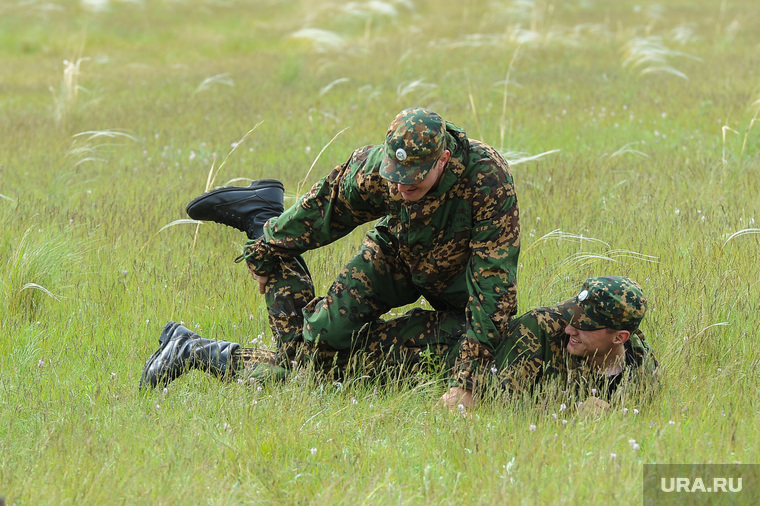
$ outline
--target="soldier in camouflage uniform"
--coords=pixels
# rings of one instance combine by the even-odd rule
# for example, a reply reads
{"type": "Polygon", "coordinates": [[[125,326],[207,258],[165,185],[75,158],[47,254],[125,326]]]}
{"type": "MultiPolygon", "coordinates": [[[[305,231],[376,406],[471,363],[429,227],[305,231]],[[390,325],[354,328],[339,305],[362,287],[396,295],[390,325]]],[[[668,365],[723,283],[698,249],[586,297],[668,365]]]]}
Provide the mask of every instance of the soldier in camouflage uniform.
{"type": "Polygon", "coordinates": [[[552,378],[563,379],[580,399],[592,395],[609,400],[624,380],[632,379],[642,385],[651,384],[656,378],[657,362],[639,327],[645,313],[647,302],[639,285],[625,277],[605,276],[587,279],[577,296],[556,306],[534,309],[512,320],[504,340],[498,346],[491,371],[498,385],[511,393],[520,393],[533,390],[541,380],[552,378]]]}
{"type": "MultiPolygon", "coordinates": [[[[319,181],[290,208],[268,220],[261,230],[250,234],[242,257],[265,295],[271,327],[277,339],[278,354],[271,362],[286,368],[299,359],[299,348],[317,361],[344,364],[359,351],[364,359],[397,357],[414,363],[424,349],[442,356],[455,349],[453,373],[446,402],[457,402],[471,391],[476,377],[495,358],[494,351],[516,309],[516,272],[519,249],[519,211],[512,177],[505,159],[488,144],[468,138],[465,131],[424,108],[410,108],[399,113],[389,126],[384,144],[359,148],[345,162],[319,181]],[[316,297],[310,274],[300,254],[327,245],[347,235],[359,225],[379,220],[367,233],[360,248],[323,297],[316,297]],[[414,310],[397,319],[381,318],[392,309],[418,301],[422,296],[434,310],[414,310]]],[[[245,189],[220,190],[196,198],[187,208],[191,217],[230,224],[245,231],[252,215],[230,221],[235,206],[245,207],[245,189]]],[[[148,385],[157,382],[168,352],[159,351],[150,359],[143,376],[148,385]]],[[[230,351],[230,361],[255,366],[262,357],[251,349],[230,351]]],[[[160,342],[167,351],[173,330],[160,342]]]]}

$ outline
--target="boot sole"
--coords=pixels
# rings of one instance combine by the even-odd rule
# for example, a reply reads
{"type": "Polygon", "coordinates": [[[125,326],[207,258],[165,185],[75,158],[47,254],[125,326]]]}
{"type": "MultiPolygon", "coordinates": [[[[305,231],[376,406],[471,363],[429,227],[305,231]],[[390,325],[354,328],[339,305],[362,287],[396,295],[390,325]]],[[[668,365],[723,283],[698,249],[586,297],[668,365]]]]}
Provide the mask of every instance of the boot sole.
{"type": "Polygon", "coordinates": [[[194,217],[196,206],[203,201],[212,196],[233,191],[246,192],[256,192],[256,191],[268,188],[277,188],[284,192],[284,184],[278,180],[272,179],[264,179],[255,181],[249,187],[228,187],[218,188],[205,193],[195,198],[186,205],[186,212],[192,219],[199,219],[194,217]]]}
{"type": "Polygon", "coordinates": [[[173,321],[169,321],[164,328],[159,338],[159,347],[149,358],[145,363],[139,386],[142,389],[147,387],[154,388],[161,382],[157,380],[156,384],[150,384],[145,378],[145,372],[157,357],[163,354],[163,352],[177,328],[181,325],[173,321]]]}

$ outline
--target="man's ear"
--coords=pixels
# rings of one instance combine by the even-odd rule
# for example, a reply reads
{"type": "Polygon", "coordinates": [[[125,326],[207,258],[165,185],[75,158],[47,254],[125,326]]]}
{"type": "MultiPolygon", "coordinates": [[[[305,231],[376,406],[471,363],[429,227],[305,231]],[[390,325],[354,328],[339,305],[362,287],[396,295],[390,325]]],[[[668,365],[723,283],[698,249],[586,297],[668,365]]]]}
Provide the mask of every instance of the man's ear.
{"type": "Polygon", "coordinates": [[[630,331],[626,330],[619,330],[613,338],[613,343],[616,344],[624,344],[629,339],[631,334],[630,331]]]}

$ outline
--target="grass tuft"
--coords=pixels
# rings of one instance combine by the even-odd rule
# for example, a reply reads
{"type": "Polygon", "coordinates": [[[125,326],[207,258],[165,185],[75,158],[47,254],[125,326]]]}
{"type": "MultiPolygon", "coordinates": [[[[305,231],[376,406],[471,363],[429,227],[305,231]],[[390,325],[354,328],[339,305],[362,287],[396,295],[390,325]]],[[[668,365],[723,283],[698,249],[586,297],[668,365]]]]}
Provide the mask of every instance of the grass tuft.
{"type": "Polygon", "coordinates": [[[661,36],[647,36],[645,37],[635,37],[627,42],[624,48],[624,55],[623,66],[635,69],[639,69],[640,74],[664,73],[676,76],[686,80],[690,79],[686,74],[678,70],[669,64],[672,58],[677,57],[686,57],[700,61],[700,59],[682,52],[673,50],[667,47],[661,36]]]}
{"type": "Polygon", "coordinates": [[[60,300],[60,295],[68,286],[72,272],[76,272],[83,259],[86,252],[83,244],[66,233],[44,231],[34,226],[27,229],[17,241],[11,243],[6,258],[0,278],[0,307],[5,318],[31,321],[37,317],[43,308],[45,299],[60,300]]]}
{"type": "Polygon", "coordinates": [[[312,44],[315,51],[319,53],[334,52],[343,52],[346,48],[346,42],[342,36],[335,32],[323,29],[315,28],[304,28],[291,34],[290,37],[294,39],[307,41],[312,44]]]}
{"type": "Polygon", "coordinates": [[[74,113],[78,105],[79,97],[80,92],[87,92],[87,90],[79,84],[81,72],[81,67],[83,63],[89,61],[89,57],[83,57],[79,56],[74,59],[63,61],[63,77],[62,82],[57,90],[51,87],[51,91],[54,101],[54,117],[57,123],[63,123],[74,113]]]}

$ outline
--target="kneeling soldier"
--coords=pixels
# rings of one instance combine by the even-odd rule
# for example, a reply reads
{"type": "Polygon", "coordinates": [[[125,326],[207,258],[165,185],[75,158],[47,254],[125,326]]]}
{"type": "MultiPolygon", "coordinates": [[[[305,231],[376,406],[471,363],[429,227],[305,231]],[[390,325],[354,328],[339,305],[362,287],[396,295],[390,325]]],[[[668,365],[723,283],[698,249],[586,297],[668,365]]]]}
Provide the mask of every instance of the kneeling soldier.
{"type": "MultiPolygon", "coordinates": [[[[242,257],[265,298],[271,327],[278,345],[270,365],[281,373],[307,358],[321,367],[348,363],[360,351],[361,359],[394,355],[404,362],[419,360],[418,350],[430,349],[439,356],[453,349],[457,354],[449,386],[451,391],[469,391],[486,364],[494,358],[495,347],[516,311],[516,275],[519,252],[519,210],[512,176],[505,158],[495,148],[469,137],[464,130],[431,111],[419,107],[402,110],[388,126],[384,143],[360,147],[342,164],[320,180],[290,208],[282,209],[283,184],[273,179],[258,180],[248,188],[229,187],[211,191],[191,201],[186,210],[192,219],[227,224],[249,235],[242,257]],[[356,255],[346,264],[324,296],[318,296],[302,254],[334,243],[358,227],[372,222],[356,255]],[[385,320],[388,311],[412,304],[423,298],[434,311],[413,311],[397,319],[385,320]]],[[[233,342],[209,342],[174,324],[168,324],[160,339],[161,347],[146,364],[142,384],[152,386],[171,380],[188,367],[199,367],[224,376],[248,355],[233,342]]],[[[249,368],[266,369],[251,359],[249,368]]]]}

